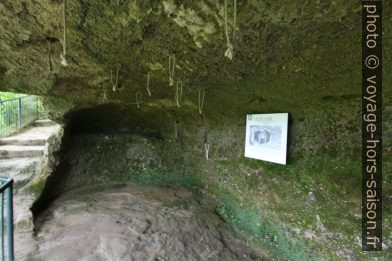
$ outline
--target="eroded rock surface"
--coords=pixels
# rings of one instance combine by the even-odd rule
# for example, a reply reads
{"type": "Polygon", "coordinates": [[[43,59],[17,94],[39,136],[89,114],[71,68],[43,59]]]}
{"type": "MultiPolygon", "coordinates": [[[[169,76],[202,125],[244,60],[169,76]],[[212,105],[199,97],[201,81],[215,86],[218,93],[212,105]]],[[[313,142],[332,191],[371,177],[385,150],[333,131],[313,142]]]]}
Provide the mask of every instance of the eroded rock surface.
{"type": "Polygon", "coordinates": [[[30,260],[49,260],[53,261],[82,260],[265,260],[254,253],[246,244],[247,240],[235,234],[212,212],[201,208],[200,204],[192,197],[192,193],[180,188],[163,189],[137,186],[130,184],[124,185],[98,186],[70,192],[64,195],[54,202],[37,220],[37,249],[26,258],[30,260]]]}

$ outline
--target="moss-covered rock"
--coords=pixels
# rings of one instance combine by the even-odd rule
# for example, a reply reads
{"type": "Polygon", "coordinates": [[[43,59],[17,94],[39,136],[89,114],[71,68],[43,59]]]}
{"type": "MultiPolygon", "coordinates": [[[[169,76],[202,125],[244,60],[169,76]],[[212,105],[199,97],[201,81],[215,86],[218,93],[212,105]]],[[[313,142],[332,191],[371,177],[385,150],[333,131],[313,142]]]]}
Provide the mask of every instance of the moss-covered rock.
{"type": "MultiPolygon", "coordinates": [[[[176,0],[68,1],[67,50],[70,66],[62,67],[59,62],[62,49],[62,1],[48,0],[43,1],[7,0],[0,3],[0,65],[0,89],[44,96],[51,118],[68,123],[73,137],[69,157],[64,159],[58,171],[70,174],[61,185],[63,189],[76,185],[121,179],[159,185],[178,183],[192,186],[217,198],[221,216],[245,233],[255,237],[255,245],[268,245],[279,259],[294,259],[367,260],[371,256],[360,251],[360,210],[361,70],[361,3],[357,1],[305,1],[299,0],[259,1],[253,0],[239,1],[233,61],[224,57],[226,46],[224,22],[224,0],[176,0]],[[246,113],[290,112],[289,147],[289,165],[277,166],[243,158],[244,125],[246,113]],[[169,56],[176,54],[174,79],[184,82],[183,96],[179,108],[175,102],[176,85],[169,86],[169,56]],[[199,115],[199,94],[205,90],[204,107],[199,115]],[[204,160],[204,145],[210,144],[210,161],[204,160]],[[146,93],[147,75],[150,71],[151,97],[146,93]],[[119,72],[118,85],[113,89],[117,68],[119,72]],[[137,100],[138,93],[142,93],[141,101],[137,100]],[[54,71],[48,70],[50,61],[54,71]]],[[[384,1],[384,168],[384,214],[385,248],[391,247],[391,203],[392,135],[392,74],[392,43],[388,37],[392,31],[391,2],[384,1]]],[[[229,33],[233,33],[232,0],[229,4],[229,33]]]]}

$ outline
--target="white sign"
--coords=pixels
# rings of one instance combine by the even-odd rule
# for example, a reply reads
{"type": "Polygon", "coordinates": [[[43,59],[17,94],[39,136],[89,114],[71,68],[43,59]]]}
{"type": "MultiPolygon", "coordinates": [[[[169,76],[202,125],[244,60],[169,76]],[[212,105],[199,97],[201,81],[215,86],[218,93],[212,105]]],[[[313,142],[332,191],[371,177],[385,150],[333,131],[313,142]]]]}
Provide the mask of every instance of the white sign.
{"type": "Polygon", "coordinates": [[[255,114],[247,115],[245,151],[245,157],[253,158],[286,165],[287,155],[287,146],[288,124],[288,113],[275,113],[273,114],[255,114]]]}

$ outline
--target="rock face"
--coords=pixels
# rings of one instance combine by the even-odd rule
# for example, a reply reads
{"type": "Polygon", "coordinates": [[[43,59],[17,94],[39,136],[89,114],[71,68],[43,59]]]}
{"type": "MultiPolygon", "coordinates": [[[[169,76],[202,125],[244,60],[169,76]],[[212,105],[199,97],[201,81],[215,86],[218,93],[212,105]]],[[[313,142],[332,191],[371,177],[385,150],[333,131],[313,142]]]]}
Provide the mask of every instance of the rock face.
{"type": "MultiPolygon", "coordinates": [[[[64,1],[56,0],[31,1],[23,0],[5,0],[0,3],[0,60],[0,89],[42,95],[51,118],[67,123],[69,149],[64,151],[62,163],[50,184],[61,184],[60,191],[75,185],[119,179],[158,185],[173,183],[187,184],[219,199],[218,213],[240,232],[253,238],[255,245],[269,248],[279,260],[339,259],[364,260],[373,258],[362,253],[357,239],[360,234],[360,190],[361,156],[360,151],[361,129],[361,44],[361,3],[355,0],[343,1],[306,1],[300,0],[258,1],[254,0],[238,1],[236,26],[234,22],[232,1],[228,1],[228,32],[234,48],[233,60],[226,59],[224,0],[175,0],[67,1],[67,67],[62,66],[60,56],[64,46],[62,17],[64,1]],[[251,113],[266,113],[289,112],[288,166],[279,166],[243,158],[245,115],[251,113]],[[210,160],[205,160],[205,143],[210,147],[210,160]]],[[[384,170],[392,169],[392,79],[392,42],[388,37],[392,29],[391,19],[384,20],[384,80],[384,170]]],[[[387,247],[391,245],[390,201],[391,197],[385,197],[384,232],[387,247]]],[[[392,194],[392,175],[385,171],[384,193],[392,194]]],[[[384,17],[391,17],[391,1],[383,1],[384,17]]]]}
{"type": "MultiPolygon", "coordinates": [[[[210,161],[206,161],[202,144],[183,141],[181,131],[178,137],[166,138],[128,134],[128,129],[123,130],[97,127],[90,129],[89,121],[85,121],[82,129],[77,123],[67,138],[68,147],[64,149],[60,164],[47,185],[42,200],[36,204],[35,213],[40,213],[47,203],[48,199],[59,196],[65,192],[76,188],[115,181],[120,182],[131,181],[143,185],[167,187],[173,184],[185,186],[200,195],[212,195],[218,203],[214,207],[216,213],[236,230],[250,239],[258,251],[271,253],[276,259],[311,260],[317,258],[365,259],[355,238],[359,232],[359,200],[354,193],[359,184],[349,177],[357,172],[359,162],[351,157],[343,154],[334,159],[330,157],[310,156],[298,159],[286,167],[279,167],[269,164],[240,158],[238,147],[229,140],[236,136],[234,132],[222,138],[215,143],[211,152],[210,161]],[[334,188],[331,183],[345,175],[349,179],[334,188]],[[216,148],[219,142],[226,144],[216,148]],[[341,209],[351,209],[342,213],[341,209]],[[341,199],[333,201],[338,195],[341,199]],[[334,223],[337,219],[343,223],[334,223]]],[[[390,224],[386,219],[384,223],[385,232],[389,234],[390,224]]]]}
{"type": "Polygon", "coordinates": [[[163,189],[142,187],[129,184],[107,186],[92,187],[70,192],[55,201],[37,220],[37,249],[26,259],[34,260],[129,260],[269,260],[258,257],[246,244],[246,240],[235,234],[213,213],[200,207],[199,203],[192,197],[192,193],[180,188],[163,189]]]}

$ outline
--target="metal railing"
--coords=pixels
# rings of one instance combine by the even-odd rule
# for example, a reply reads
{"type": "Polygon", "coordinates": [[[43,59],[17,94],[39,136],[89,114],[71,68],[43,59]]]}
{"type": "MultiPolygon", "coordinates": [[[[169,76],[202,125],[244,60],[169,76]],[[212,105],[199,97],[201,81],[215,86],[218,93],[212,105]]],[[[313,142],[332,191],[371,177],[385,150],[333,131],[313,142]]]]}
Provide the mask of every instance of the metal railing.
{"type": "Polygon", "coordinates": [[[1,221],[0,228],[0,256],[2,261],[6,260],[10,261],[14,261],[14,235],[13,212],[13,179],[4,177],[0,177],[0,185],[1,183],[0,192],[0,223],[1,221]],[[5,219],[4,217],[4,201],[6,201],[6,210],[7,214],[5,219]],[[7,244],[5,244],[4,232],[6,227],[7,234],[7,244]]]}
{"type": "Polygon", "coordinates": [[[19,131],[24,127],[39,118],[42,104],[37,96],[25,96],[23,97],[1,101],[0,102],[0,137],[4,137],[19,131]]]}

